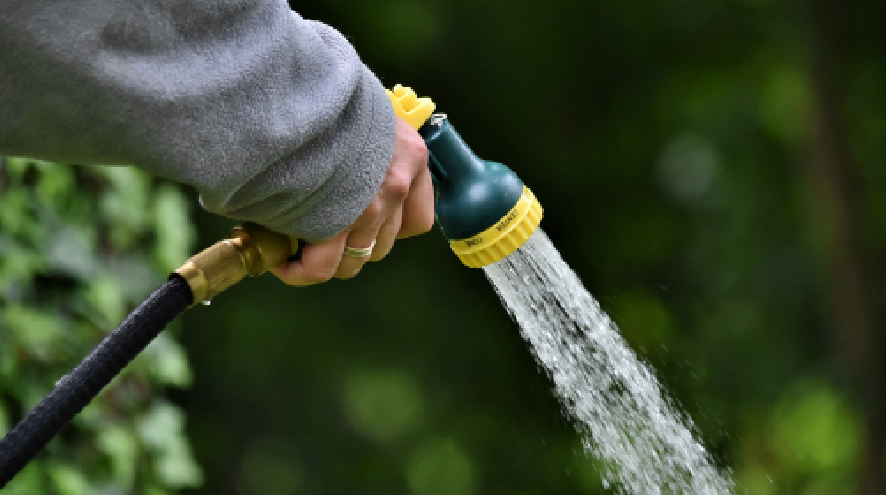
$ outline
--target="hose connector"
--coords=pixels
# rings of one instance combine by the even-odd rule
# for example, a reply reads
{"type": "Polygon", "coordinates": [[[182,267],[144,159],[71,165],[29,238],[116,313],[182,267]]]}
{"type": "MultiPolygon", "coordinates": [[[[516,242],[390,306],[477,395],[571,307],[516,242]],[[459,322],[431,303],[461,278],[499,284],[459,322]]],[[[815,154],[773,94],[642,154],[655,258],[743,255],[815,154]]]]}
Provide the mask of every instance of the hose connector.
{"type": "Polygon", "coordinates": [[[240,281],[247,276],[258,276],[284,261],[298,250],[298,240],[269,230],[257,224],[248,222],[233,229],[228,238],[218,242],[189,259],[171,275],[183,278],[188,284],[193,295],[192,306],[202,302],[210,301],[218,294],[240,281]]]}

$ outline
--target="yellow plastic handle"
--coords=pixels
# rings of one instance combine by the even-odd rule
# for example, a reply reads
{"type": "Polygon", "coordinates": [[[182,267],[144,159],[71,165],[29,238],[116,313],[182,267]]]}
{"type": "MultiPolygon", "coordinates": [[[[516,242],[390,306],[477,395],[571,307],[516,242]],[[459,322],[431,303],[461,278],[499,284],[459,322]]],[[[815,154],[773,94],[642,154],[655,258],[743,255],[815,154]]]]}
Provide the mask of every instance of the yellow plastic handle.
{"type": "Polygon", "coordinates": [[[426,97],[419,98],[411,88],[402,86],[398,84],[394,86],[393,90],[386,90],[397,116],[398,116],[411,125],[416,130],[424,124],[433,113],[435,109],[435,105],[431,99],[426,97]]]}

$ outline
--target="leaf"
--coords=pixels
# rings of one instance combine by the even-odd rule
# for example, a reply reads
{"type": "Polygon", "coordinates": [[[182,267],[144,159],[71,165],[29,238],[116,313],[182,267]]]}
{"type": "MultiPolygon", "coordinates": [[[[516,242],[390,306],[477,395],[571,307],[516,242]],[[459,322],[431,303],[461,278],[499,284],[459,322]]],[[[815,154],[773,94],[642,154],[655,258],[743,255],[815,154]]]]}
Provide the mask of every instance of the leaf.
{"type": "Polygon", "coordinates": [[[74,178],[74,174],[70,166],[66,166],[50,162],[34,161],[35,166],[40,173],[40,178],[36,187],[37,198],[41,201],[47,204],[52,204],[63,205],[70,196],[70,192],[75,189],[74,178]]]}
{"type": "Polygon", "coordinates": [[[197,465],[183,436],[184,418],[182,413],[177,407],[165,402],[157,401],[137,423],[138,432],[143,441],[154,451],[157,457],[154,464],[156,474],[166,485],[174,488],[199,486],[202,482],[202,472],[197,465]]]}
{"type": "Polygon", "coordinates": [[[183,415],[177,407],[164,401],[155,401],[147,412],[137,421],[137,430],[140,437],[152,450],[162,451],[173,443],[183,427],[183,415]]]}
{"type": "Polygon", "coordinates": [[[5,435],[6,432],[9,431],[9,419],[2,401],[0,401],[0,435],[5,435]]]}
{"type": "MultiPolygon", "coordinates": [[[[154,242],[142,242],[154,237],[152,178],[135,169],[68,165],[21,158],[0,159],[0,378],[0,431],[7,428],[19,405],[26,410],[35,406],[65,372],[71,369],[101,337],[124,317],[126,308],[142,300],[168,274],[155,268],[154,242]]],[[[186,386],[191,379],[187,358],[170,333],[162,336],[148,366],[131,366],[65,428],[71,433],[53,440],[47,458],[54,462],[32,462],[2,493],[16,495],[51,493],[59,495],[145,493],[165,495],[170,488],[199,485],[203,475],[191,456],[184,430],[182,413],[173,406],[153,408],[149,397],[167,384],[186,386]],[[137,424],[130,426],[132,419],[150,416],[146,411],[153,412],[153,420],[142,425],[153,443],[143,442],[137,424]],[[91,480],[102,479],[102,488],[91,486],[91,480]],[[139,469],[140,461],[157,469],[139,469]],[[58,459],[77,460],[71,464],[59,464],[58,459]]],[[[175,219],[177,231],[192,232],[185,210],[175,219]]],[[[170,206],[178,191],[169,184],[161,194],[170,206]]]]}
{"type": "Polygon", "coordinates": [[[41,494],[45,492],[43,480],[44,464],[38,460],[34,460],[24,467],[3,489],[3,495],[28,495],[41,494]]]}
{"type": "Polygon", "coordinates": [[[62,325],[58,318],[50,313],[19,305],[9,305],[5,309],[0,319],[9,336],[20,343],[25,352],[43,361],[49,361],[57,359],[57,355],[62,338],[63,330],[62,325]]]}
{"type": "Polygon", "coordinates": [[[106,276],[102,276],[90,280],[85,296],[86,301],[90,304],[91,309],[99,314],[102,318],[104,324],[109,327],[113,327],[126,316],[125,307],[122,298],[120,283],[118,281],[106,276]]]}
{"type": "Polygon", "coordinates": [[[134,432],[127,428],[118,425],[103,430],[99,433],[97,444],[100,450],[109,456],[112,471],[115,481],[127,492],[131,490],[134,484],[139,450],[138,440],[134,432]]]}
{"type": "Polygon", "coordinates": [[[161,456],[156,460],[154,465],[157,474],[164,483],[171,488],[199,487],[203,481],[202,471],[195,461],[188,445],[183,437],[177,437],[174,441],[167,445],[161,456]]]}
{"type": "Polygon", "coordinates": [[[138,358],[147,362],[149,372],[159,383],[179,387],[188,387],[192,382],[192,372],[183,347],[165,333],[161,333],[145,350],[138,358]]]}
{"type": "Polygon", "coordinates": [[[167,272],[172,271],[178,267],[190,256],[196,237],[190,218],[190,205],[179,189],[168,184],[163,184],[158,189],[153,199],[153,226],[156,233],[156,243],[155,247],[156,257],[160,265],[160,269],[167,272]]]}
{"type": "Polygon", "coordinates": [[[52,232],[46,246],[47,258],[52,268],[80,279],[89,279],[97,275],[98,271],[95,236],[93,232],[88,232],[71,225],[66,225],[52,232]]]}
{"type": "Polygon", "coordinates": [[[94,495],[96,492],[82,473],[74,467],[62,464],[51,464],[48,470],[48,473],[53,486],[59,495],[94,495]]]}

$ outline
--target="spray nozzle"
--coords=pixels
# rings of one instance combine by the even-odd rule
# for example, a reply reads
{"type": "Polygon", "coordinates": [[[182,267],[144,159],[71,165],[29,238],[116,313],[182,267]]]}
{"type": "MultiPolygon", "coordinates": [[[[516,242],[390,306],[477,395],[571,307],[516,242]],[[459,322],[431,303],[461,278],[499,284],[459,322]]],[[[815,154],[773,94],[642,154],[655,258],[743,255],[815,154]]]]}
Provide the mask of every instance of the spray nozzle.
{"type": "Polygon", "coordinates": [[[429,163],[436,190],[435,209],[438,224],[450,243],[450,247],[466,266],[474,268],[482,267],[503,259],[524,244],[539,225],[542,214],[541,206],[532,193],[512,170],[500,163],[480,159],[470,149],[445,116],[435,116],[419,130],[429,150],[429,163]]]}
{"type": "Polygon", "coordinates": [[[424,139],[429,151],[429,166],[435,186],[435,210],[438,224],[450,243],[452,249],[465,265],[476,268],[488,265],[506,257],[521,246],[538,227],[542,214],[541,206],[532,193],[512,170],[501,164],[478,158],[455,130],[444,114],[432,114],[435,104],[428,98],[417,98],[411,89],[398,85],[388,92],[397,114],[416,128],[424,139]]]}

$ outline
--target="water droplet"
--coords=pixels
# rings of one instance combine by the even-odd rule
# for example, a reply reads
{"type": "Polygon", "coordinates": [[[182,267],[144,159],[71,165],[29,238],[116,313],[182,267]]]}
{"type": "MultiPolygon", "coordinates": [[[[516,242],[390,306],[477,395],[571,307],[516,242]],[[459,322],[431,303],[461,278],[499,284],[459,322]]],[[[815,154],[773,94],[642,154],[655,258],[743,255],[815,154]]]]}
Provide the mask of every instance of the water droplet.
{"type": "Polygon", "coordinates": [[[201,303],[205,306],[210,306],[211,304],[211,300],[206,300],[201,303]]]}

